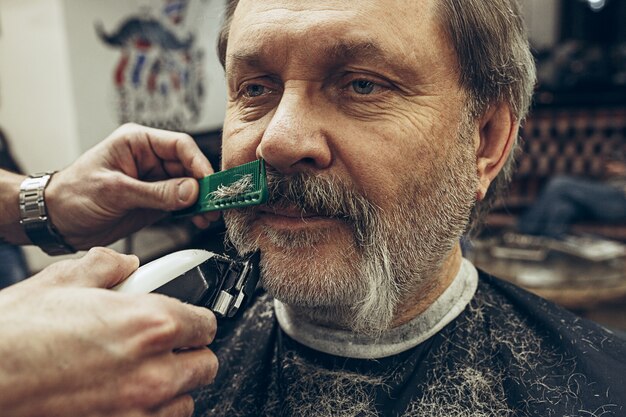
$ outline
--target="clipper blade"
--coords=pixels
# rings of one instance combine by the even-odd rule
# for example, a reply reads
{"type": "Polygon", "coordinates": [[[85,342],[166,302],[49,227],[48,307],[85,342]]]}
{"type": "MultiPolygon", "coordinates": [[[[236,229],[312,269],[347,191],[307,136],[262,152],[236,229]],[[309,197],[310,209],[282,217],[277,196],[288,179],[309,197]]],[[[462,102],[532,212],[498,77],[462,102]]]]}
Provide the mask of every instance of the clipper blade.
{"type": "Polygon", "coordinates": [[[198,214],[206,212],[231,209],[257,205],[264,203],[268,197],[268,192],[265,165],[263,160],[259,159],[239,166],[210,175],[199,180],[199,199],[194,205],[186,209],[175,212],[174,216],[185,216],[198,214]]]}

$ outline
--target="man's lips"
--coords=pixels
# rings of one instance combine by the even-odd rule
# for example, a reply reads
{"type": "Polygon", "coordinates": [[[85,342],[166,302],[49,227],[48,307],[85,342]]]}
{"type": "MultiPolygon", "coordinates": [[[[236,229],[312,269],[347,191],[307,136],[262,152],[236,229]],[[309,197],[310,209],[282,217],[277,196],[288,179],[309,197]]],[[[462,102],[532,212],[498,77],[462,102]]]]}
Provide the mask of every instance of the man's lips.
{"type": "Polygon", "coordinates": [[[323,217],[330,217],[328,216],[324,216],[320,214],[316,213],[307,213],[303,210],[295,207],[291,208],[282,208],[264,207],[259,208],[259,213],[263,215],[273,215],[286,217],[293,218],[300,218],[323,217]]]}
{"type": "Polygon", "coordinates": [[[268,225],[278,227],[287,227],[292,228],[299,227],[321,227],[325,223],[331,223],[336,225],[336,221],[340,220],[336,217],[317,213],[308,213],[298,208],[285,208],[261,207],[257,212],[257,218],[268,225]]]}

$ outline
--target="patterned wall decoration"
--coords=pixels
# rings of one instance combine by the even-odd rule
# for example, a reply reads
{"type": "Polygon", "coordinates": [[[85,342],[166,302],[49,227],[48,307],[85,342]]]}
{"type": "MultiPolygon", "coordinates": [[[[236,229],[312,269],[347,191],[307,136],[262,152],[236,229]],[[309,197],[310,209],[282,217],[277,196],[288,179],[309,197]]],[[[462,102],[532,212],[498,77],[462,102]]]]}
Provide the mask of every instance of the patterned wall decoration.
{"type": "Polygon", "coordinates": [[[155,127],[173,130],[184,130],[196,123],[201,116],[206,89],[204,61],[204,45],[199,45],[195,35],[196,27],[194,19],[188,17],[189,4],[191,0],[159,0],[120,21],[116,27],[107,29],[101,22],[96,22],[96,32],[103,43],[119,51],[119,57],[113,71],[112,78],[117,95],[117,111],[119,123],[133,122],[155,127]]]}

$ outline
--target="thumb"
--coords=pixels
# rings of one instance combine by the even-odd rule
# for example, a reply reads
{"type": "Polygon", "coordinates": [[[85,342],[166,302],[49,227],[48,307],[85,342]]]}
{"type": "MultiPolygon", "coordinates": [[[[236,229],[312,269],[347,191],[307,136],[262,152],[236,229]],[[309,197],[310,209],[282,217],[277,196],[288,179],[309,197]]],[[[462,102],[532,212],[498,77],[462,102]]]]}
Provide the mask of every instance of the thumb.
{"type": "Polygon", "coordinates": [[[44,280],[49,284],[104,288],[110,288],[122,281],[138,268],[139,264],[138,258],[133,255],[126,255],[120,254],[110,249],[101,247],[97,247],[89,250],[86,255],[79,259],[58,262],[46,268],[37,275],[37,280],[44,280]]]}
{"type": "Polygon", "coordinates": [[[151,209],[166,211],[173,211],[182,209],[190,206],[196,202],[198,197],[199,187],[197,180],[190,178],[178,178],[153,182],[146,182],[138,180],[132,180],[132,187],[133,189],[128,199],[129,204],[134,208],[151,209]]]}

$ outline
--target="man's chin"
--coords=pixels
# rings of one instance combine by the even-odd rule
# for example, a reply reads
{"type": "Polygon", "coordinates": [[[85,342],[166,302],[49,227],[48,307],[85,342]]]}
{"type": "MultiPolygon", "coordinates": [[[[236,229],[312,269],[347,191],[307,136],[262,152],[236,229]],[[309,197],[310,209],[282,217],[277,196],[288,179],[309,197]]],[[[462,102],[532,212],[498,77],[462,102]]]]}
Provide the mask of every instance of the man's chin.
{"type": "Polygon", "coordinates": [[[226,218],[230,241],[237,250],[244,253],[261,250],[261,282],[270,295],[308,316],[316,322],[332,324],[338,327],[353,329],[380,329],[388,323],[388,312],[393,310],[395,297],[388,297],[385,288],[389,286],[389,275],[375,258],[365,254],[372,251],[371,245],[358,244],[356,232],[345,222],[336,219],[329,224],[319,222],[303,227],[287,227],[261,222],[252,216],[230,216],[226,218]],[[373,326],[369,314],[379,318],[382,310],[384,318],[374,320],[383,324],[373,326]]]}
{"type": "Polygon", "coordinates": [[[334,237],[336,231],[328,227],[306,228],[291,229],[287,228],[274,228],[263,225],[261,233],[258,240],[260,249],[263,253],[270,253],[273,251],[294,251],[298,252],[303,251],[313,251],[317,253],[326,248],[330,247],[332,252],[334,237]]]}
{"type": "Polygon", "coordinates": [[[288,304],[313,307],[346,305],[356,301],[356,296],[363,294],[364,283],[360,281],[358,271],[361,264],[361,254],[356,251],[355,245],[343,236],[326,232],[319,235],[307,236],[308,241],[295,239],[290,241],[261,238],[259,244],[262,255],[261,268],[263,285],[272,296],[288,304]],[[318,239],[317,243],[311,244],[309,239],[318,239]]]}

